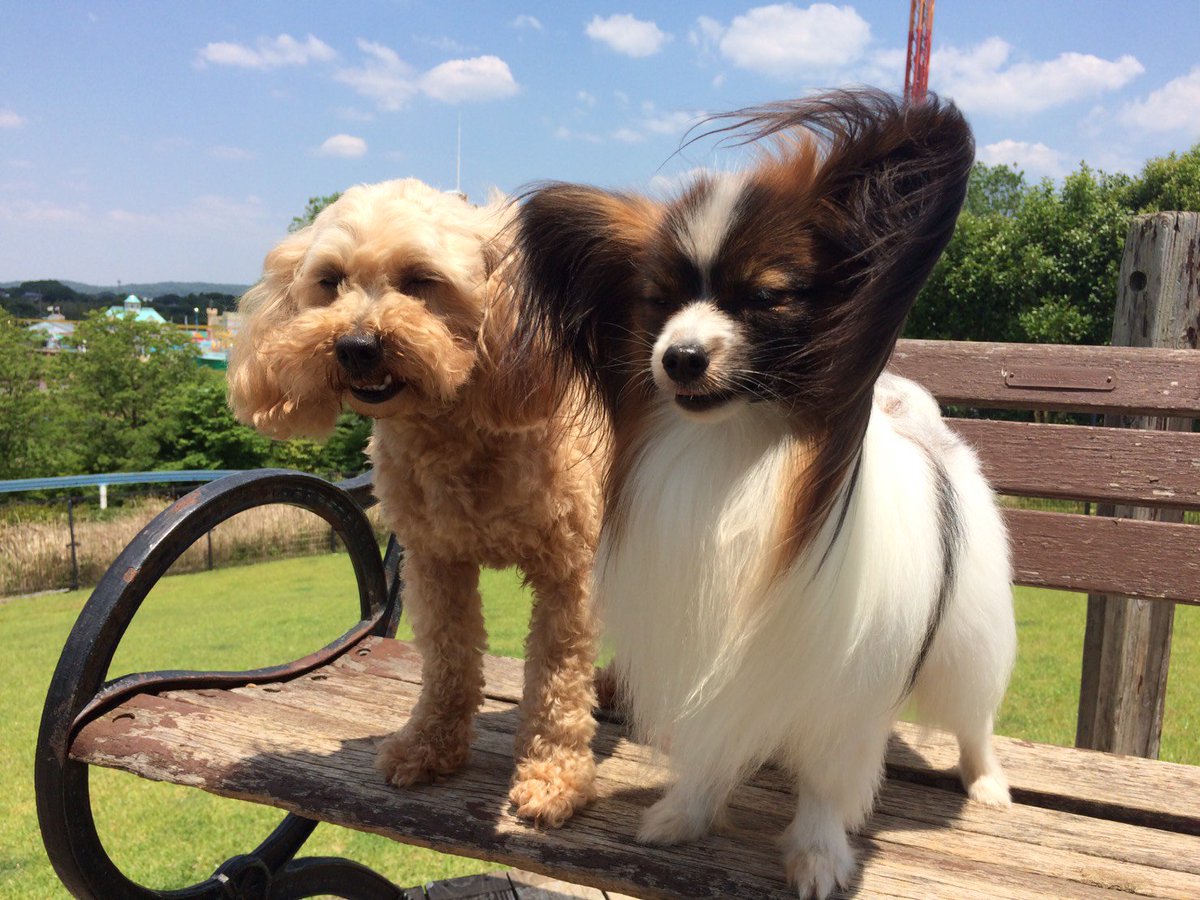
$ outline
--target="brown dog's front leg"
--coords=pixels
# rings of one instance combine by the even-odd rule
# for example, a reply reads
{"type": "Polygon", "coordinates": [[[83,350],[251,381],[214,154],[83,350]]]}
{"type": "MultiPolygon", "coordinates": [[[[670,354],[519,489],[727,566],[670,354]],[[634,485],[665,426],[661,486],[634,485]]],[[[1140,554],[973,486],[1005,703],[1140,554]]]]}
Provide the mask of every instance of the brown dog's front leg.
{"type": "Polygon", "coordinates": [[[487,641],[478,586],[479,570],[475,564],[446,561],[412,553],[404,565],[405,607],[414,631],[414,641],[422,656],[422,691],[406,726],[380,743],[375,764],[393,785],[402,787],[456,771],[468,762],[474,714],[482,703],[484,686],[482,657],[487,641]]]}
{"type": "Polygon", "coordinates": [[[595,695],[593,683],[596,648],[596,630],[588,595],[590,572],[585,560],[572,561],[578,550],[529,564],[526,573],[536,595],[526,647],[525,676],[521,720],[516,739],[516,771],[510,797],[518,815],[555,828],[563,824],[577,809],[586,805],[594,795],[595,765],[590,745],[595,729],[593,714],[595,695]]]}

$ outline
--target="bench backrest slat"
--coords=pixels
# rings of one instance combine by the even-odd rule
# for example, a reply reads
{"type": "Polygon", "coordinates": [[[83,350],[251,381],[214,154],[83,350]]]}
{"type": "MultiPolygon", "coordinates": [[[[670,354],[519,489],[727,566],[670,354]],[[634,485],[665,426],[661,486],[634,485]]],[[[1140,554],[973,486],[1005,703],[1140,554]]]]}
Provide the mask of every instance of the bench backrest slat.
{"type": "Polygon", "coordinates": [[[1025,423],[974,419],[952,419],[949,424],[975,449],[996,492],[1016,496],[1096,501],[1181,509],[1200,508],[1200,433],[1025,423]]]}
{"type": "Polygon", "coordinates": [[[1124,412],[1130,415],[1200,417],[1200,354],[1189,350],[913,340],[900,340],[888,366],[895,372],[925,385],[943,404],[992,409],[1052,410],[1078,412],[1124,412]]]}
{"type": "Polygon", "coordinates": [[[1005,515],[1010,532],[1016,583],[1084,592],[1102,593],[1150,599],[1161,599],[1200,605],[1200,526],[1006,508],[1005,515]]]}
{"type": "MultiPolygon", "coordinates": [[[[977,451],[996,492],[1013,496],[1096,501],[1125,506],[1096,515],[1006,509],[1017,584],[1200,604],[1200,525],[1179,523],[1179,510],[1200,509],[1200,433],[1032,423],[961,418],[950,423],[977,451]],[[1163,516],[1177,521],[1149,521],[1149,507],[1165,509],[1163,516]]],[[[1200,419],[1200,353],[1190,350],[900,340],[889,368],[926,386],[944,406],[981,410],[1012,409],[1200,419]]]]}

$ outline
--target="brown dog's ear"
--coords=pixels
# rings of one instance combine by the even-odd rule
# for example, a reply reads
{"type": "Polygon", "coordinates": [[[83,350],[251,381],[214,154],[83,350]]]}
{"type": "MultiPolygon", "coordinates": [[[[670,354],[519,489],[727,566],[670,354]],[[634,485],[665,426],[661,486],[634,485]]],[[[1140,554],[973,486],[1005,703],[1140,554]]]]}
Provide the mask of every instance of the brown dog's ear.
{"type": "Polygon", "coordinates": [[[300,432],[313,430],[309,422],[297,429],[295,404],[289,401],[278,377],[278,361],[266,346],[298,311],[292,291],[296,273],[311,243],[312,227],[309,226],[289,236],[272,249],[265,258],[262,278],[239,299],[238,310],[243,320],[229,352],[228,377],[228,398],[230,406],[238,420],[271,437],[286,438],[300,432]]]}
{"type": "Polygon", "coordinates": [[[577,185],[551,184],[528,194],[517,216],[515,244],[520,267],[518,345],[524,353],[548,353],[562,376],[569,370],[580,375],[607,396],[611,391],[614,361],[623,355],[614,349],[627,336],[631,306],[642,290],[638,274],[638,261],[657,225],[659,208],[647,199],[577,185]]]}

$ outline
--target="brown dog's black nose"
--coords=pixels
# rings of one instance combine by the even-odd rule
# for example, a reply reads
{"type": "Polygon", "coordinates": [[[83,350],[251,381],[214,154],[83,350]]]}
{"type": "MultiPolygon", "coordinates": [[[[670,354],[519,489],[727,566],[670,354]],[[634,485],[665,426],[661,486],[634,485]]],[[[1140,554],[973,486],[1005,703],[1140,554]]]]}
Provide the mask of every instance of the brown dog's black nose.
{"type": "Polygon", "coordinates": [[[377,335],[366,332],[352,332],[337,339],[334,348],[337,362],[351,377],[360,378],[370,375],[378,368],[382,361],[383,351],[381,343],[377,335]]]}
{"type": "Polygon", "coordinates": [[[684,385],[697,380],[703,376],[709,366],[709,357],[707,352],[702,346],[695,344],[671,345],[663,352],[662,365],[667,375],[677,384],[684,385]]]}

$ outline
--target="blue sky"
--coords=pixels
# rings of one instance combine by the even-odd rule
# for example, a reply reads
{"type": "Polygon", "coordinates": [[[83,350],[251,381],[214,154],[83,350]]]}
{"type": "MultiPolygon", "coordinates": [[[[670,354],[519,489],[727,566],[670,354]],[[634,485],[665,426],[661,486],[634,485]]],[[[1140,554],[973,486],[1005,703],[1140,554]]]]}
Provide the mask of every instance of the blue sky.
{"type": "MultiPolygon", "coordinates": [[[[676,155],[681,137],[700,115],[864,81],[897,91],[902,87],[908,8],[906,0],[865,0],[849,4],[450,2],[54,2],[0,1],[4,49],[0,72],[0,281],[54,277],[103,284],[179,279],[247,283],[257,278],[263,256],[309,199],[359,183],[414,175],[442,188],[454,188],[457,122],[462,121],[462,188],[478,201],[493,187],[509,192],[538,179],[568,179],[630,189],[664,191],[694,168],[736,166],[736,153],[699,145],[676,155]]],[[[940,0],[936,6],[930,87],[958,101],[973,123],[982,160],[1018,163],[1030,177],[1059,177],[1083,160],[1101,169],[1137,172],[1146,158],[1186,149],[1200,139],[1200,4],[1195,0],[1056,2],[940,0]]]]}

